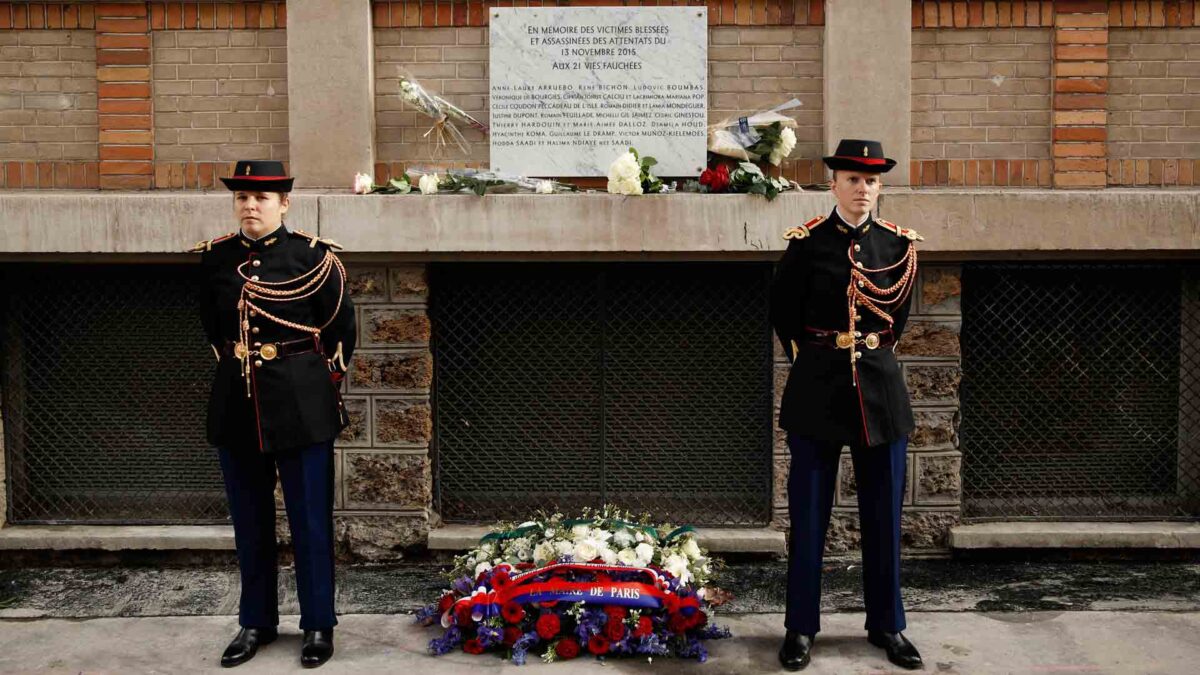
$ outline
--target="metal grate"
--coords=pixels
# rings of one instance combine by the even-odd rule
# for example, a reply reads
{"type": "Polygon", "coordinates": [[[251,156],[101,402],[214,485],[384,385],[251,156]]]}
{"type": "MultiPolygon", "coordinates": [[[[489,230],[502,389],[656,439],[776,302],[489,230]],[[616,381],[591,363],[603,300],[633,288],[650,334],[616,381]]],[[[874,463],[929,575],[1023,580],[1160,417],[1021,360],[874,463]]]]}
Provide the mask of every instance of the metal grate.
{"type": "Polygon", "coordinates": [[[160,523],[225,521],[226,509],[218,464],[204,437],[204,408],[214,365],[196,314],[192,268],[181,266],[12,265],[4,268],[4,435],[9,484],[9,515],[12,522],[160,523]]]}
{"type": "Polygon", "coordinates": [[[1200,515],[1200,302],[1193,269],[1178,265],[974,264],[964,267],[962,350],[964,375],[961,389],[964,517],[976,519],[1085,519],[1192,518],[1200,515]]]}
{"type": "Polygon", "coordinates": [[[610,503],[665,520],[713,525],[762,525],[770,520],[772,418],[771,342],[766,303],[770,264],[466,264],[435,267],[430,307],[435,333],[436,500],[442,517],[455,522],[523,518],[538,508],[574,509],[610,503]]]}

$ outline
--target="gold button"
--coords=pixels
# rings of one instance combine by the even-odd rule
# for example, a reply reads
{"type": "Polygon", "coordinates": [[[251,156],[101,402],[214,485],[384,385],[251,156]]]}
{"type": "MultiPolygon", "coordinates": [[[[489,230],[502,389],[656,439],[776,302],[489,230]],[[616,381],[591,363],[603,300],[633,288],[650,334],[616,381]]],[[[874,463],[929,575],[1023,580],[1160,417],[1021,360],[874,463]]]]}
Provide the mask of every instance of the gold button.
{"type": "Polygon", "coordinates": [[[863,355],[862,352],[860,352],[856,351],[854,355],[856,359],[858,359],[862,358],[863,355]]]}
{"type": "Polygon", "coordinates": [[[251,310],[249,313],[250,318],[251,317],[255,317],[257,316],[257,312],[255,310],[251,310]]]}
{"type": "Polygon", "coordinates": [[[863,263],[860,261],[856,261],[855,264],[859,269],[863,268],[863,263]]]}
{"type": "Polygon", "coordinates": [[[257,281],[259,280],[259,276],[257,275],[255,275],[251,277],[252,282],[253,281],[257,281]]]}
{"type": "Polygon", "coordinates": [[[256,368],[257,367],[261,367],[263,364],[264,363],[260,360],[256,360],[254,364],[256,368]]]}
{"type": "Polygon", "coordinates": [[[257,267],[261,266],[261,261],[256,259],[252,262],[252,266],[257,267]]]}
{"type": "Polygon", "coordinates": [[[865,286],[865,282],[860,280],[860,281],[857,282],[857,284],[859,288],[863,288],[865,286]]]}
{"type": "Polygon", "coordinates": [[[254,345],[256,347],[261,347],[263,343],[259,342],[255,342],[254,345]]]}
{"type": "Polygon", "coordinates": [[[856,252],[861,251],[861,246],[857,244],[855,244],[854,247],[854,251],[856,252]]]}
{"type": "Polygon", "coordinates": [[[862,336],[861,332],[857,331],[854,332],[855,337],[860,337],[862,336]]]}
{"type": "Polygon", "coordinates": [[[260,328],[256,326],[251,328],[251,332],[254,334],[258,334],[260,330],[260,328]]]}

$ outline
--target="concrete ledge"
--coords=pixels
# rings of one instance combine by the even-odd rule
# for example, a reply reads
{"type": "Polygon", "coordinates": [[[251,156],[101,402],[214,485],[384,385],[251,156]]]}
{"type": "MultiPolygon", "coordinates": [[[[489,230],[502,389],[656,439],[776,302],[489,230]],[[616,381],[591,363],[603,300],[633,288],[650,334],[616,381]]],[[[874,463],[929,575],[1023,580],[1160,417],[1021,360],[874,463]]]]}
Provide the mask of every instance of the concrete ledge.
{"type": "Polygon", "coordinates": [[[997,522],[952,527],[950,534],[950,547],[956,549],[995,549],[1032,548],[1057,549],[1200,549],[1200,523],[1170,522],[997,522]]]}
{"type": "MultiPolygon", "coordinates": [[[[781,232],[833,207],[832,195],[823,191],[784,194],[772,202],[755,196],[682,194],[629,197],[596,193],[565,195],[375,195],[361,196],[342,191],[301,190],[294,193],[288,224],[339,241],[349,254],[405,254],[431,257],[459,254],[510,256],[528,253],[630,256],[665,254],[687,260],[731,254],[738,258],[772,260],[786,247],[781,232]]],[[[924,234],[921,252],[957,256],[1027,252],[1035,254],[1144,252],[1188,254],[1200,248],[1200,189],[1075,191],[1026,189],[916,190],[897,188],[881,197],[880,215],[924,234]]],[[[37,191],[0,191],[0,253],[10,259],[26,254],[179,254],[197,241],[226,233],[233,228],[229,193],[168,192],[120,193],[37,191]]]]}
{"type": "MultiPolygon", "coordinates": [[[[698,542],[710,551],[716,553],[760,553],[783,554],[787,551],[784,532],[767,528],[697,528],[698,542]]],[[[490,530],[486,526],[466,525],[449,525],[430,531],[428,539],[429,550],[464,551],[474,547],[482,536],[490,530]]]]}
{"type": "Polygon", "coordinates": [[[0,529],[0,550],[102,550],[106,551],[145,550],[169,551],[174,550],[236,550],[232,526],[115,526],[63,525],[59,526],[13,526],[0,529]]]}

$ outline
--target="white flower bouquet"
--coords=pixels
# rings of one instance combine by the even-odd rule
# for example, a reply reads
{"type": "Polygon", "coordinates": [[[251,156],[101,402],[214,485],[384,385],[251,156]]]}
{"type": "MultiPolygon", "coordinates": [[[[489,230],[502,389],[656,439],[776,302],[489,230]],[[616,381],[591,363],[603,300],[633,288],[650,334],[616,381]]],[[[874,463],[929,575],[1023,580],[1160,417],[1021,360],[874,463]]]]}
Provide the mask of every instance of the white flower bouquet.
{"type": "Polygon", "coordinates": [[[725,119],[709,127],[708,142],[708,152],[744,161],[767,161],[777,166],[794,151],[797,140],[794,129],[798,126],[795,120],[781,112],[801,106],[800,100],[794,99],[769,110],[738,117],[725,119]]]}
{"type": "Polygon", "coordinates": [[[464,154],[470,155],[470,146],[457,125],[465,125],[487,134],[488,127],[452,103],[428,90],[411,77],[404,75],[399,78],[400,97],[405,103],[434,120],[434,124],[424,135],[434,147],[434,153],[440,153],[448,144],[447,137],[456,144],[464,154]]]}
{"type": "Polygon", "coordinates": [[[637,195],[669,191],[661,180],[653,174],[652,169],[657,163],[656,159],[648,156],[640,157],[636,149],[631,147],[627,152],[623,153],[612,162],[608,170],[608,178],[607,189],[609,193],[627,195],[637,195]]]}

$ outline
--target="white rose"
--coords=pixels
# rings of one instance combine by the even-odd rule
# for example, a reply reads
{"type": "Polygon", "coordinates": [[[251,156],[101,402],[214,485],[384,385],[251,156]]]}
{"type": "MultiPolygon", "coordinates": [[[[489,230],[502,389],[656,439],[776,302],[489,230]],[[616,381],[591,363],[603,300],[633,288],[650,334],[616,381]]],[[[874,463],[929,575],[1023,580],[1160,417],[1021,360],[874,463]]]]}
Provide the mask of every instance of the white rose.
{"type": "Polygon", "coordinates": [[[625,152],[618,156],[612,163],[609,168],[608,177],[610,181],[617,181],[640,177],[641,169],[640,162],[632,152],[625,152]]]}
{"type": "Polygon", "coordinates": [[[663,563],[663,569],[674,576],[683,584],[687,584],[691,580],[691,575],[688,566],[688,562],[685,556],[676,554],[668,557],[663,563]]]}
{"type": "Polygon", "coordinates": [[[588,537],[590,533],[590,528],[585,524],[580,524],[572,527],[571,532],[572,537],[577,540],[583,539],[588,537]]]}
{"type": "Polygon", "coordinates": [[[370,192],[373,186],[373,179],[369,174],[363,173],[357,173],[355,177],[353,189],[355,194],[366,194],[370,192]]]}
{"type": "Polygon", "coordinates": [[[626,548],[617,553],[617,559],[621,564],[629,566],[634,566],[638,564],[639,560],[637,553],[632,549],[626,548]]]}
{"type": "Polygon", "coordinates": [[[643,189],[639,179],[625,179],[609,180],[607,187],[609,193],[625,195],[639,195],[643,194],[643,189]]]}
{"type": "Polygon", "coordinates": [[[536,193],[541,194],[554,194],[554,183],[548,180],[538,181],[536,189],[536,193]]]}
{"type": "Polygon", "coordinates": [[[684,555],[693,560],[699,559],[702,555],[699,547],[694,537],[688,537],[681,548],[684,555]]]}
{"type": "Polygon", "coordinates": [[[534,563],[538,565],[543,565],[548,561],[555,557],[555,548],[553,542],[542,542],[535,548],[533,553],[534,563]]]}
{"type": "Polygon", "coordinates": [[[559,556],[569,556],[574,554],[574,543],[567,541],[560,541],[556,543],[556,550],[559,556]]]}
{"type": "Polygon", "coordinates": [[[647,565],[653,560],[654,552],[654,548],[648,543],[643,542],[637,545],[635,549],[638,563],[641,567],[647,565]]]}
{"type": "Polygon", "coordinates": [[[796,137],[794,132],[791,128],[785,127],[781,132],[779,145],[772,149],[768,158],[771,164],[777,166],[781,163],[783,159],[789,156],[796,146],[796,137]]]}
{"type": "Polygon", "coordinates": [[[615,565],[618,559],[617,554],[612,549],[605,546],[599,550],[599,557],[603,560],[605,564],[611,565],[615,565]]]}
{"type": "Polygon", "coordinates": [[[475,577],[477,577],[481,574],[492,569],[492,564],[486,561],[482,561],[475,568],[475,577]]]}
{"type": "Polygon", "coordinates": [[[620,547],[624,548],[629,546],[634,542],[634,538],[628,529],[621,529],[613,536],[612,541],[620,547]]]}
{"type": "Polygon", "coordinates": [[[425,174],[420,177],[418,186],[422,194],[436,194],[438,191],[438,186],[439,178],[437,174],[425,174]]]}
{"type": "Polygon", "coordinates": [[[596,546],[589,540],[585,540],[576,544],[574,548],[574,555],[577,562],[585,562],[590,561],[598,556],[598,551],[596,546]]]}

